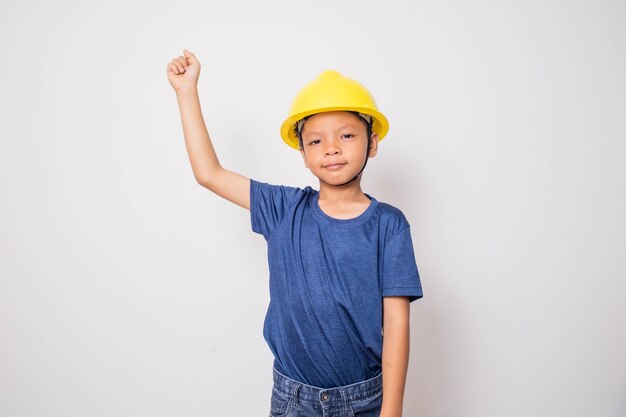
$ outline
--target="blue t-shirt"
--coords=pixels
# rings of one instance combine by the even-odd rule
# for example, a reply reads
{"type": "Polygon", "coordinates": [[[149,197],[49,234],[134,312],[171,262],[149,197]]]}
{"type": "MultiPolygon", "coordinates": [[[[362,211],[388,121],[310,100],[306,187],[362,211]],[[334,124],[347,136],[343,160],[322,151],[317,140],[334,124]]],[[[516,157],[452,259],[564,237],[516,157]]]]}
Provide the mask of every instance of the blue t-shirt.
{"type": "Polygon", "coordinates": [[[409,223],[401,211],[366,194],[371,201],[365,212],[353,219],[336,219],[325,214],[318,205],[318,192],[310,187],[300,188],[262,183],[251,179],[250,200],[251,229],[265,237],[268,247],[270,303],[265,318],[263,334],[274,356],[274,367],[281,373],[300,382],[322,388],[330,388],[359,382],[376,376],[382,369],[382,316],[383,296],[408,296],[411,302],[423,296],[410,233],[409,223]]]}

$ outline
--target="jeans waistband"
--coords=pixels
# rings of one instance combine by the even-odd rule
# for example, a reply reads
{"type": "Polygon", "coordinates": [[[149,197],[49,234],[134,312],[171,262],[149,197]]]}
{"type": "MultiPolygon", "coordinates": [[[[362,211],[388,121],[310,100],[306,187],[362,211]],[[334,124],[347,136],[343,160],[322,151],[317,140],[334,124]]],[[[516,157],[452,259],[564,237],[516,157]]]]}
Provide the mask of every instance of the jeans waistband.
{"type": "Polygon", "coordinates": [[[292,379],[280,373],[274,367],[273,374],[274,388],[288,396],[293,394],[295,399],[303,402],[328,404],[329,405],[341,403],[347,400],[353,402],[367,399],[378,395],[382,390],[382,372],[367,380],[343,386],[328,388],[315,387],[292,379]]]}

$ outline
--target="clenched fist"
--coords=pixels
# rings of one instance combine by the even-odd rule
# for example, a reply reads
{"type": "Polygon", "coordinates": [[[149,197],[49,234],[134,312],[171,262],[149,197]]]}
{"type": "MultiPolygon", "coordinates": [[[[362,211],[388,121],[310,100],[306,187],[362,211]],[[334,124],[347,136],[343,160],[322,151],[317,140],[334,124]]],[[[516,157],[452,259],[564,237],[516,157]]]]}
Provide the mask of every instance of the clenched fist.
{"type": "Polygon", "coordinates": [[[168,80],[176,92],[183,90],[196,88],[201,66],[195,55],[186,49],[182,50],[184,55],[173,59],[167,66],[167,72],[168,80]]]}

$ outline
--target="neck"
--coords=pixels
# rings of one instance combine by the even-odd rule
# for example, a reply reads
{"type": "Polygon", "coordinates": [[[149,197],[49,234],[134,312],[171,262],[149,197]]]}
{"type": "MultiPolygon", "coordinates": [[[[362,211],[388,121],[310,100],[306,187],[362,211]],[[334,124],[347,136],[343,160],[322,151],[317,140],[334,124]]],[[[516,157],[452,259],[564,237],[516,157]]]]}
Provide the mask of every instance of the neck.
{"type": "Polygon", "coordinates": [[[330,202],[353,201],[370,201],[360,188],[361,176],[356,180],[344,185],[338,186],[331,185],[321,181],[319,183],[319,195],[318,200],[321,200],[330,202]]]}

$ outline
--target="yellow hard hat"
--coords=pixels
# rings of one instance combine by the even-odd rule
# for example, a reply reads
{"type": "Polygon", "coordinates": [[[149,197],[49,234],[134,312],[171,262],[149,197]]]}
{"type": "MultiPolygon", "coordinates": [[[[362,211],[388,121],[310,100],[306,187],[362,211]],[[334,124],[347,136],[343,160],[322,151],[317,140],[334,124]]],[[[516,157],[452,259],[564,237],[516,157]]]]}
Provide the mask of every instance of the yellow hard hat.
{"type": "Polygon", "coordinates": [[[354,111],[372,116],[372,132],[377,133],[379,142],[384,138],[388,131],[389,125],[385,116],[379,112],[373,96],[362,84],[333,70],[325,70],[317,78],[302,88],[294,100],[289,115],[282,125],[280,130],[282,139],[291,147],[297,150],[299,149],[299,142],[295,130],[295,124],[304,117],[323,112],[336,111],[354,111]]]}

